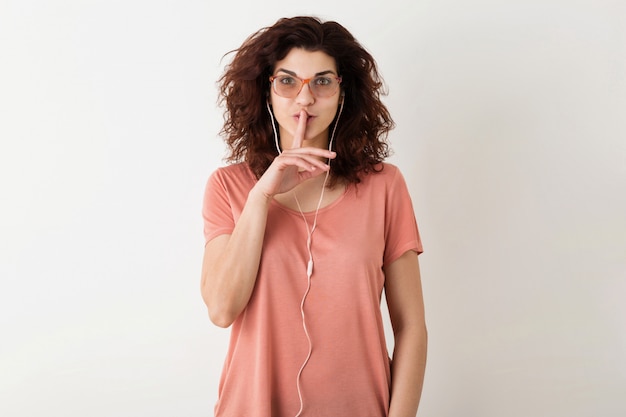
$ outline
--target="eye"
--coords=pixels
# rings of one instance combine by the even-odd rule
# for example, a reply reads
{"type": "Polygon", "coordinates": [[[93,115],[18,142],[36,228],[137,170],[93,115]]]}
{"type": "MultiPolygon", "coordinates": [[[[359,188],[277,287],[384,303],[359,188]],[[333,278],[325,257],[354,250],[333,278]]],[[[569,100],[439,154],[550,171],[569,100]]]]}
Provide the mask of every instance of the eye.
{"type": "Polygon", "coordinates": [[[286,86],[291,86],[296,84],[296,80],[292,77],[290,76],[281,76],[277,78],[277,79],[280,84],[286,86]]]}
{"type": "Polygon", "coordinates": [[[315,85],[320,86],[322,87],[331,85],[333,81],[331,78],[327,77],[316,77],[314,81],[315,85]]]}

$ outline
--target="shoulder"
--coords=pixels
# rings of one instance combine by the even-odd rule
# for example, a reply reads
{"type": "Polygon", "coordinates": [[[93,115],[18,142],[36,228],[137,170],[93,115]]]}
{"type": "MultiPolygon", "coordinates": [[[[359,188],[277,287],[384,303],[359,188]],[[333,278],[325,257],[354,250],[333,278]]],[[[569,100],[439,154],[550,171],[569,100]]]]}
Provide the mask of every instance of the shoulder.
{"type": "Polygon", "coordinates": [[[243,163],[239,163],[223,166],[218,168],[213,172],[212,176],[216,176],[226,178],[246,179],[247,178],[254,179],[254,175],[247,164],[242,162],[243,163]]]}
{"type": "Polygon", "coordinates": [[[361,178],[363,186],[390,186],[398,181],[404,182],[402,174],[397,166],[393,164],[385,162],[382,162],[376,165],[374,171],[368,173],[361,178]]]}
{"type": "Polygon", "coordinates": [[[384,201],[410,198],[410,194],[408,189],[408,185],[401,171],[396,165],[389,163],[381,163],[376,166],[376,170],[362,176],[361,181],[355,188],[357,194],[363,195],[370,194],[384,201]]]}
{"type": "Polygon", "coordinates": [[[210,176],[209,181],[212,182],[218,182],[226,184],[231,183],[236,183],[240,184],[245,183],[253,183],[257,180],[247,164],[243,163],[238,163],[217,168],[210,176]]]}
{"type": "Polygon", "coordinates": [[[393,179],[397,177],[402,175],[399,168],[395,165],[390,163],[382,162],[384,163],[379,164],[380,168],[380,173],[387,178],[389,178],[393,179]]]}
{"type": "Polygon", "coordinates": [[[256,178],[246,163],[238,163],[217,168],[209,177],[206,187],[206,193],[218,193],[230,195],[241,194],[246,195],[256,182],[256,178]]]}

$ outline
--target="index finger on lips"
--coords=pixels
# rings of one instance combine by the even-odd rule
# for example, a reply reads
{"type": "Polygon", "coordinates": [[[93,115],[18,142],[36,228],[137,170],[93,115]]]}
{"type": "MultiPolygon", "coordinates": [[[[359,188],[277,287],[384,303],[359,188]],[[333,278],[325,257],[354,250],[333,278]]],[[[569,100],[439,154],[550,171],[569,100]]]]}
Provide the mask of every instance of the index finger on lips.
{"type": "Polygon", "coordinates": [[[300,148],[302,146],[306,129],[306,124],[308,116],[305,110],[301,110],[300,113],[296,130],[294,134],[292,149],[300,148]]]}

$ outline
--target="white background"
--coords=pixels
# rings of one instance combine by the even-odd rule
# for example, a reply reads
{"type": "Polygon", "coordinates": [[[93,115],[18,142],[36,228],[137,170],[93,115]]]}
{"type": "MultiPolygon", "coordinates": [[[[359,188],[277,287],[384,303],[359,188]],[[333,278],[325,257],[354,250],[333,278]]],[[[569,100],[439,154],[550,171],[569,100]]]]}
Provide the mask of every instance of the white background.
{"type": "Polygon", "coordinates": [[[421,257],[430,339],[428,371],[419,415],[445,417],[625,416],[626,412],[626,123],[626,3],[619,0],[475,0],[344,2],[320,0],[303,5],[298,2],[155,0],[1,0],[0,11],[0,416],[117,416],[211,416],[229,331],[211,326],[198,290],[203,243],[200,209],[205,181],[225,154],[218,133],[223,115],[216,105],[216,81],[226,64],[221,55],[239,46],[249,34],[285,15],[312,14],[344,24],[376,57],[391,92],[386,100],[398,126],[390,137],[396,153],[391,161],[400,166],[409,184],[426,251],[421,257]]]}

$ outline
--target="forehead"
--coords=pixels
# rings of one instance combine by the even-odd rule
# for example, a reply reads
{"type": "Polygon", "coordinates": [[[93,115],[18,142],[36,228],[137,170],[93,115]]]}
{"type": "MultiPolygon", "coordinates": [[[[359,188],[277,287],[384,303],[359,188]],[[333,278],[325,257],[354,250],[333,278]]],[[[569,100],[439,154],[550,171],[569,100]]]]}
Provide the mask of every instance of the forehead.
{"type": "Polygon", "coordinates": [[[281,69],[285,69],[294,72],[299,76],[304,77],[308,77],[324,71],[330,71],[337,72],[335,59],[324,52],[320,51],[309,51],[299,48],[292,48],[283,59],[276,62],[274,69],[275,72],[281,69]]]}

